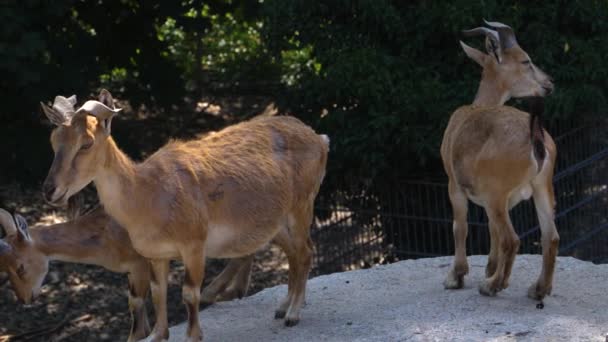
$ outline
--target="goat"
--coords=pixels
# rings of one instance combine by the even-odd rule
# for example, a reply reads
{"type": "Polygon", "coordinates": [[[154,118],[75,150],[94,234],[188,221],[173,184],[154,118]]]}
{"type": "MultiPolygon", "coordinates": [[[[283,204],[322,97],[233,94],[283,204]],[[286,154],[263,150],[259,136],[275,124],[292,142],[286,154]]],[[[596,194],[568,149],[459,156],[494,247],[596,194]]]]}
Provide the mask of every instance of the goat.
{"type": "MultiPolygon", "coordinates": [[[[285,318],[285,326],[297,325],[304,300],[306,283],[312,260],[312,243],[310,236],[314,201],[325,173],[329,143],[327,136],[319,135],[296,118],[287,116],[261,117],[237,124],[195,140],[170,142],[141,163],[135,163],[119,149],[111,136],[111,119],[121,110],[115,108],[111,94],[105,88],[99,95],[99,101],[88,101],[76,111],[62,111],[61,105],[50,107],[43,104],[43,109],[51,121],[57,125],[50,138],[55,155],[53,162],[43,186],[44,197],[50,204],[61,205],[71,196],[93,181],[106,211],[127,230],[134,247],[140,254],[152,260],[152,297],[160,311],[165,313],[168,265],[169,259],[181,259],[186,267],[182,295],[188,314],[187,340],[202,340],[198,309],[205,258],[240,258],[251,254],[270,241],[278,244],[287,255],[289,264],[288,294],[275,313],[275,318],[285,318]]],[[[153,341],[168,338],[167,314],[157,320],[152,333],[153,341]]]]}
{"type": "Polygon", "coordinates": [[[0,224],[5,229],[6,237],[0,241],[0,270],[7,272],[14,291],[21,302],[28,303],[39,294],[42,283],[48,271],[49,261],[53,260],[98,265],[114,272],[127,273],[129,285],[129,307],[132,317],[132,323],[128,341],[135,341],[145,338],[150,332],[145,305],[145,298],[149,288],[151,272],[149,262],[135,251],[130,242],[127,232],[107,215],[102,208],[96,208],[87,214],[69,222],[29,229],[26,220],[18,214],[13,216],[4,209],[0,209],[0,224]]]}
{"type": "Polygon", "coordinates": [[[485,22],[492,28],[482,27],[463,32],[468,36],[485,35],[487,54],[460,42],[465,54],[483,68],[482,78],[473,104],[460,107],[453,113],[445,130],[441,147],[441,155],[444,167],[449,179],[449,196],[454,216],[453,225],[455,249],[455,260],[443,285],[448,289],[461,288],[468,269],[466,249],[468,199],[484,208],[489,218],[491,245],[486,271],[486,279],[479,285],[480,294],[491,296],[508,287],[508,281],[520,243],[509,217],[509,210],[521,201],[533,197],[542,233],[543,266],[539,279],[527,290],[530,298],[541,300],[551,292],[559,238],[554,221],[554,211],[555,201],[552,180],[557,151],[553,138],[542,128],[539,113],[535,111],[531,114],[503,104],[511,98],[542,97],[549,95],[553,90],[553,84],[549,76],[533,64],[529,56],[518,44],[513,31],[509,26],[495,22],[485,22]]]}

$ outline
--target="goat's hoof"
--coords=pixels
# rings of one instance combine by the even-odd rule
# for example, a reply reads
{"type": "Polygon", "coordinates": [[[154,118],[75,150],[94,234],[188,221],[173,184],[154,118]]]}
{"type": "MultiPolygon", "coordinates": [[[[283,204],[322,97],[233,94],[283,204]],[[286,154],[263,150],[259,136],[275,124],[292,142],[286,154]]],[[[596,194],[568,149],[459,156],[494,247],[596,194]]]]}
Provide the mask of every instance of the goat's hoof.
{"type": "Polygon", "coordinates": [[[276,310],[275,313],[275,319],[281,319],[285,317],[286,315],[286,311],[280,310],[276,310]]]}
{"type": "Polygon", "coordinates": [[[454,271],[455,270],[450,270],[443,284],[445,289],[459,289],[463,288],[464,284],[464,274],[460,275],[456,275],[454,271]]]}
{"type": "Polygon", "coordinates": [[[298,324],[299,323],[299,319],[295,318],[289,318],[285,320],[285,326],[288,327],[292,327],[298,324]]]}
{"type": "Polygon", "coordinates": [[[191,336],[185,338],[185,341],[190,342],[202,342],[203,340],[202,333],[201,335],[191,336]]]}
{"type": "Polygon", "coordinates": [[[165,333],[159,334],[154,332],[150,335],[149,340],[149,341],[153,342],[157,342],[168,341],[169,335],[168,330],[165,335],[165,333]]]}
{"type": "Polygon", "coordinates": [[[482,295],[491,297],[496,296],[496,295],[499,290],[499,289],[490,285],[488,281],[483,281],[479,286],[479,293],[482,295]]]}
{"type": "Polygon", "coordinates": [[[534,300],[543,300],[546,295],[550,295],[552,290],[551,286],[547,287],[543,286],[538,283],[533,283],[528,290],[528,297],[534,300]]]}

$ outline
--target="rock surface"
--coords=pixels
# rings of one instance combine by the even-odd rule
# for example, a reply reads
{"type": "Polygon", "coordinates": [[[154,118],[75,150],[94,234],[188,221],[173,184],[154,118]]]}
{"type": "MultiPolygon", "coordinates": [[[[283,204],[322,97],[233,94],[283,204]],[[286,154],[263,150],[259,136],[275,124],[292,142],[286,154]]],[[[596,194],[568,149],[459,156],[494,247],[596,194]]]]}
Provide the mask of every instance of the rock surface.
{"type": "MultiPolygon", "coordinates": [[[[244,299],[216,304],[201,312],[200,317],[206,341],[412,341],[608,341],[608,265],[597,265],[568,257],[560,257],[557,263],[552,296],[544,299],[544,309],[537,309],[537,302],[526,297],[527,288],[535,281],[540,271],[542,261],[539,255],[519,255],[516,260],[509,287],[494,297],[485,297],[478,294],[477,286],[483,278],[487,258],[483,256],[469,256],[470,273],[465,279],[465,288],[460,290],[444,290],[442,283],[452,261],[451,257],[410,260],[369,269],[321,276],[308,281],[307,305],[302,309],[300,322],[296,327],[286,328],[282,320],[273,320],[274,311],[287,289],[285,285],[270,288],[244,299]]],[[[171,341],[183,341],[186,326],[181,324],[170,329],[171,341]]]]}

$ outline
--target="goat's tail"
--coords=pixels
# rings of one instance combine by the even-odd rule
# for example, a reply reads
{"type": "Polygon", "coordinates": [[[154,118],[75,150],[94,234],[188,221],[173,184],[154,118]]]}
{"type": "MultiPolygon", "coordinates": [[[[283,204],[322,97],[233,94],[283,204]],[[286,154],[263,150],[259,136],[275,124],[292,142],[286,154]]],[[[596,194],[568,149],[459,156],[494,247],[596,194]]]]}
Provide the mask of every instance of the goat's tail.
{"type": "Polygon", "coordinates": [[[546,152],[544,142],[544,130],[542,124],[542,115],[544,112],[544,99],[540,97],[529,98],[530,127],[530,136],[533,150],[533,154],[537,162],[539,172],[542,167],[543,162],[546,157],[546,152]]]}
{"type": "Polygon", "coordinates": [[[328,136],[324,134],[320,134],[322,135],[319,135],[329,150],[330,143],[330,140],[328,136]]]}

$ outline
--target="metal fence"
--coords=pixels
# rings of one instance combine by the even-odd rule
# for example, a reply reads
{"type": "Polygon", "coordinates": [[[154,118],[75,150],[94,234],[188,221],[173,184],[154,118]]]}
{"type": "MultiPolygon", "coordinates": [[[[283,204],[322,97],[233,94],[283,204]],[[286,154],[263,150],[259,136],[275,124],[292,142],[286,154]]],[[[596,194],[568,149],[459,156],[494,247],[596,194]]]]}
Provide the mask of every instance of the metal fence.
{"type": "MultiPolygon", "coordinates": [[[[336,192],[319,196],[313,233],[316,249],[313,273],[320,274],[368,267],[373,264],[411,258],[440,256],[453,254],[452,215],[448,196],[447,179],[437,182],[407,181],[393,181],[372,187],[344,185],[336,192]]],[[[557,122],[549,126],[558,147],[558,157],[554,179],[556,199],[556,223],[560,237],[560,255],[567,255],[599,263],[608,263],[608,122],[604,120],[593,120],[576,126],[571,122],[557,122]]],[[[540,232],[532,200],[524,201],[513,209],[510,214],[513,224],[521,239],[520,253],[540,253],[540,232]]],[[[467,241],[468,254],[487,254],[489,250],[489,236],[487,219],[483,208],[470,203],[468,216],[469,230],[467,241]]]]}

